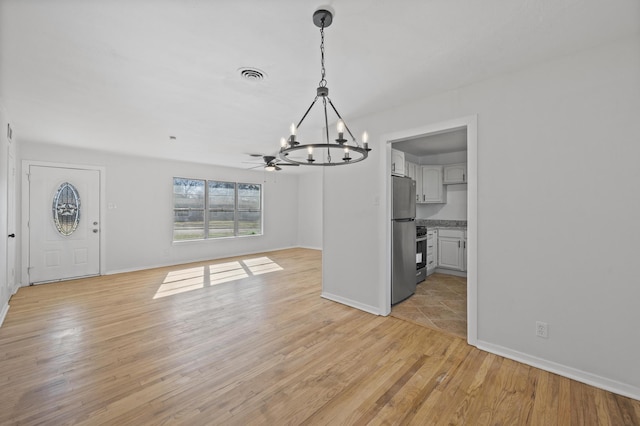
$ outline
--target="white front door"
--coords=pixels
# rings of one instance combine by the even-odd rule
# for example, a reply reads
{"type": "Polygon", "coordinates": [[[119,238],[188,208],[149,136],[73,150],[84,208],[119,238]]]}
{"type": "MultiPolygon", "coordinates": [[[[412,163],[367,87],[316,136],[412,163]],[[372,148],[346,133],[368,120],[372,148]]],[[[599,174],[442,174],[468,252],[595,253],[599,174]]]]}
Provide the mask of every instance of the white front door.
{"type": "Polygon", "coordinates": [[[94,170],[41,166],[29,165],[29,284],[41,283],[94,275],[98,275],[100,271],[100,171],[94,170]]]}

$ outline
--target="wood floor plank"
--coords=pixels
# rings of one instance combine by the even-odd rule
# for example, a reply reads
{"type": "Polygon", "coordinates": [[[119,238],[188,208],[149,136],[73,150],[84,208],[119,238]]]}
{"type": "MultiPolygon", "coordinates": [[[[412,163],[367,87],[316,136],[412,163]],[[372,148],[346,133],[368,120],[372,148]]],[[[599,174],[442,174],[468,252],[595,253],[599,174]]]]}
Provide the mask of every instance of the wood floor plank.
{"type": "Polygon", "coordinates": [[[462,339],[395,318],[376,316],[321,298],[321,253],[315,250],[293,249],[22,288],[11,300],[11,307],[0,330],[0,425],[26,424],[208,425],[297,424],[317,425],[356,424],[519,424],[548,425],[582,424],[639,425],[640,402],[617,395],[469,347],[462,339]]]}

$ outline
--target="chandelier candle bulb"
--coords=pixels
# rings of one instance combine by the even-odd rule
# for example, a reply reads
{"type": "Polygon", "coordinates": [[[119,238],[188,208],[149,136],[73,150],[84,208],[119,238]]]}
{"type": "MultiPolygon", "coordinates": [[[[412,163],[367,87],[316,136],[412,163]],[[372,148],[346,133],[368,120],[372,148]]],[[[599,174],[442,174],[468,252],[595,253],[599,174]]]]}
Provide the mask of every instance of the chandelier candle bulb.
{"type": "Polygon", "coordinates": [[[346,147],[344,149],[344,155],[343,160],[345,161],[349,161],[350,159],[349,149],[350,148],[346,147]]]}
{"type": "Polygon", "coordinates": [[[297,141],[296,140],[296,133],[297,129],[294,123],[292,123],[290,127],[290,145],[293,146],[298,145],[297,141]]]}
{"type": "Polygon", "coordinates": [[[363,132],[362,138],[363,144],[363,148],[368,151],[368,134],[365,130],[365,132],[363,132]]]}
{"type": "Polygon", "coordinates": [[[285,148],[287,143],[285,138],[283,136],[280,140],[281,148],[285,148]]]}

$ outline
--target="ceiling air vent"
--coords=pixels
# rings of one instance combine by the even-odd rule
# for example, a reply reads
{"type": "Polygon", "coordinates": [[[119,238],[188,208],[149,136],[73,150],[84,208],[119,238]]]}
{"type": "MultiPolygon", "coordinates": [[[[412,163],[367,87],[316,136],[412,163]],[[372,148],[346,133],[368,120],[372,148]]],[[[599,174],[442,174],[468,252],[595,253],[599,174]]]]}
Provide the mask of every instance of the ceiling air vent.
{"type": "Polygon", "coordinates": [[[264,80],[266,77],[266,73],[256,68],[240,68],[239,71],[242,79],[255,82],[264,80]]]}

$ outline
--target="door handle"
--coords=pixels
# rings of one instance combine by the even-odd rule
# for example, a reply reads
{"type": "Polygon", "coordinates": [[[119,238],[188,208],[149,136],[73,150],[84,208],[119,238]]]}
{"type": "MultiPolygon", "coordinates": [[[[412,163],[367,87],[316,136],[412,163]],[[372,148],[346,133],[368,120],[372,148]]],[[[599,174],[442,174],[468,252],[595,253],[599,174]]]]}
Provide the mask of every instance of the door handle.
{"type": "Polygon", "coordinates": [[[9,234],[8,237],[11,238],[15,238],[15,233],[11,233],[13,234],[9,234]]]}

